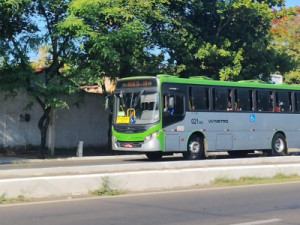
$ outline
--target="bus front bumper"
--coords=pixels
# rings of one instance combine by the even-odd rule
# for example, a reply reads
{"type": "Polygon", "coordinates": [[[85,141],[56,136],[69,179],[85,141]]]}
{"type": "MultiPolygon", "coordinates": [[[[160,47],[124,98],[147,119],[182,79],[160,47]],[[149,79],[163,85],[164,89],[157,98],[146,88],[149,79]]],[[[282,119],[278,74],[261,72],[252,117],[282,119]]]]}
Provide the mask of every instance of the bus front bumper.
{"type": "Polygon", "coordinates": [[[119,141],[112,138],[112,148],[113,150],[124,151],[146,152],[153,152],[160,151],[161,149],[159,140],[156,138],[154,138],[146,142],[142,141],[119,141]]]}

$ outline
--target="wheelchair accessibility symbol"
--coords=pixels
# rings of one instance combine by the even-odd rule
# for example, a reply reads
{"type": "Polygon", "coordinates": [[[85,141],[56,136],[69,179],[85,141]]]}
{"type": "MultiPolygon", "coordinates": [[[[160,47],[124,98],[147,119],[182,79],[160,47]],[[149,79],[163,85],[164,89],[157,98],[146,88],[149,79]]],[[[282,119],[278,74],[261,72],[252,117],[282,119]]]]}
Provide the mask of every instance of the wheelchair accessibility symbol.
{"type": "Polygon", "coordinates": [[[255,122],[255,114],[249,114],[249,121],[251,122],[255,122]]]}

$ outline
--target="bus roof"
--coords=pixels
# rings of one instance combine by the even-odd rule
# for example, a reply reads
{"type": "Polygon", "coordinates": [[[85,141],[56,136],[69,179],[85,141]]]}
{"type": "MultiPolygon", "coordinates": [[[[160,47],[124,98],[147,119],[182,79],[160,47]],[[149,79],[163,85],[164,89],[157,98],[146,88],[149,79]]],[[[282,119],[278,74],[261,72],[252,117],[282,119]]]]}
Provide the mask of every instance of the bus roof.
{"type": "Polygon", "coordinates": [[[211,85],[220,86],[241,87],[259,88],[272,89],[281,89],[296,90],[300,90],[300,85],[278,84],[270,84],[266,82],[259,80],[252,80],[230,81],[222,81],[214,80],[210,78],[203,76],[192,76],[188,78],[179,78],[175,76],[165,74],[161,74],[156,76],[161,83],[166,82],[190,84],[196,84],[211,85]]]}
{"type": "Polygon", "coordinates": [[[192,76],[188,78],[180,78],[176,76],[167,74],[160,74],[155,77],[145,76],[129,77],[123,78],[120,80],[143,79],[152,79],[156,78],[158,79],[160,83],[167,82],[172,83],[193,84],[214,85],[214,86],[239,87],[258,88],[273,89],[294,90],[300,90],[300,85],[278,84],[272,84],[259,80],[252,80],[230,81],[224,81],[214,80],[208,77],[204,76],[192,76]]]}

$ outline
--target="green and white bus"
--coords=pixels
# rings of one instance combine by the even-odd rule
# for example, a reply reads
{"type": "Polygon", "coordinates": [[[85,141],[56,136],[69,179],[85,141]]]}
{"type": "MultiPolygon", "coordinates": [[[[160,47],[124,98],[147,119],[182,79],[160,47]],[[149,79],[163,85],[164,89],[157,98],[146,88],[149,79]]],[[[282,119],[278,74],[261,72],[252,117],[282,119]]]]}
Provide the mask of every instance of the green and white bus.
{"type": "Polygon", "coordinates": [[[117,81],[115,90],[113,94],[112,125],[112,149],[120,151],[144,152],[150,160],[160,159],[164,154],[181,153],[187,159],[197,159],[206,158],[207,152],[216,151],[225,151],[232,156],[242,156],[258,150],[270,155],[288,155],[288,147],[300,148],[300,86],[295,86],[284,84],[270,84],[255,80],[234,82],[224,81],[217,81],[204,77],[179,78],[169,75],[157,75],[157,77],[134,77],[121,79],[117,81]]]}

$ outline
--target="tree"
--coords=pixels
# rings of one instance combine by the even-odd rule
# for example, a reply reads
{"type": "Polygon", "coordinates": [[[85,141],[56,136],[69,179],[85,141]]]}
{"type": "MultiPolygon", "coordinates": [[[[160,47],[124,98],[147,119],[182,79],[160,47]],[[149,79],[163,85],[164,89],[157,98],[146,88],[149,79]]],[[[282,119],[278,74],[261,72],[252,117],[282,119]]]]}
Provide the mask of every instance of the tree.
{"type": "Polygon", "coordinates": [[[283,8],[279,10],[274,10],[274,18],[272,21],[272,27],[270,32],[274,40],[272,46],[278,53],[281,57],[281,59],[278,63],[279,66],[278,69],[280,73],[284,74],[285,81],[288,83],[300,83],[300,33],[299,35],[300,27],[300,6],[294,6],[296,7],[283,8]]]}
{"type": "Polygon", "coordinates": [[[193,75],[205,75],[214,79],[233,80],[257,78],[260,73],[266,79],[275,66],[272,62],[274,55],[274,51],[268,48],[271,39],[269,34],[270,22],[273,17],[271,7],[282,4],[282,0],[274,1],[259,1],[241,0],[221,1],[217,0],[211,1],[203,1],[178,0],[169,2],[168,9],[164,11],[166,19],[168,17],[168,25],[162,23],[154,24],[153,28],[158,40],[158,43],[161,48],[165,49],[169,56],[169,69],[182,77],[187,77],[193,75]]]}
{"type": "Polygon", "coordinates": [[[42,108],[43,114],[39,120],[38,125],[41,136],[41,156],[44,157],[46,146],[46,135],[50,120],[49,114],[53,108],[68,106],[62,97],[78,90],[71,78],[64,75],[63,70],[65,66],[66,60],[69,56],[72,43],[69,40],[69,36],[61,33],[57,30],[57,24],[65,18],[68,5],[68,1],[64,0],[38,0],[34,1],[24,0],[12,0],[10,1],[1,2],[1,16],[2,20],[0,25],[1,31],[0,38],[2,47],[0,52],[2,57],[0,73],[1,75],[1,82],[0,87],[2,91],[8,92],[16,94],[20,90],[25,90],[31,98],[35,100],[42,108]],[[45,61],[45,66],[43,74],[38,76],[30,65],[30,61],[29,56],[30,50],[35,49],[42,44],[46,45],[49,50],[49,60],[45,61]],[[41,22],[46,27],[38,27],[38,22],[41,22]],[[37,22],[36,17],[41,20],[37,22]]]}
{"type": "Polygon", "coordinates": [[[32,75],[33,71],[28,62],[28,58],[27,54],[31,47],[35,46],[36,40],[34,34],[38,29],[34,24],[30,23],[29,16],[31,14],[30,5],[30,1],[26,0],[18,1],[20,0],[13,0],[9,1],[0,1],[0,49],[1,89],[9,92],[14,95],[19,88],[23,88],[26,90],[30,85],[28,81],[32,75]],[[22,32],[22,36],[18,35],[22,32]],[[18,78],[22,77],[22,79],[18,78]]]}
{"type": "Polygon", "coordinates": [[[125,0],[107,1],[93,0],[89,1],[81,0],[73,0],[70,5],[69,14],[66,20],[60,24],[60,29],[64,32],[70,34],[78,43],[79,50],[71,58],[73,64],[79,65],[78,67],[71,69],[69,73],[77,74],[77,82],[82,83],[99,79],[104,75],[111,77],[121,77],[143,75],[154,75],[158,73],[160,64],[163,60],[163,54],[158,54],[153,51],[155,47],[149,27],[153,20],[161,20],[161,8],[168,0],[146,0],[142,1],[136,0],[125,0]]]}
{"type": "Polygon", "coordinates": [[[270,47],[271,37],[269,31],[273,14],[271,8],[282,4],[284,0],[253,1],[249,0],[213,1],[174,0],[170,1],[164,0],[148,0],[144,1],[130,0],[105,1],[95,0],[89,1],[79,0],[73,0],[70,5],[69,14],[66,20],[60,24],[60,29],[72,35],[80,44],[80,50],[73,55],[71,64],[79,65],[69,72],[82,74],[80,81],[84,82],[89,77],[89,82],[105,74],[111,77],[120,77],[140,75],[154,75],[163,71],[183,77],[187,77],[195,75],[206,75],[214,79],[231,80],[249,79],[261,77],[265,80],[279,67],[276,63],[281,62],[279,55],[274,49],[270,47]]]}

